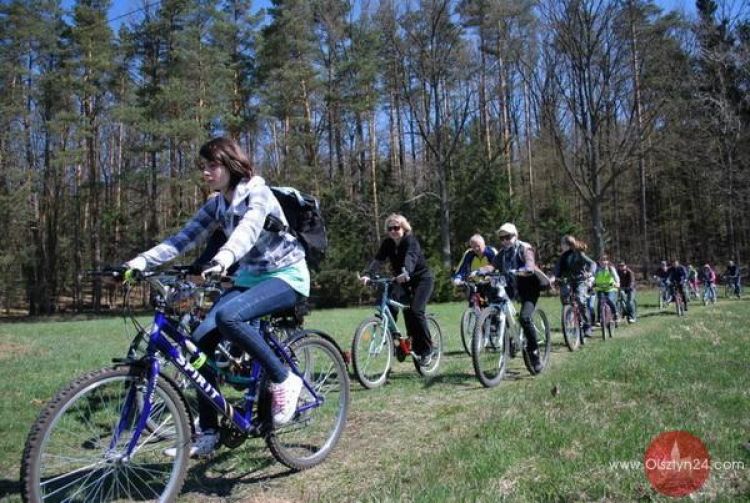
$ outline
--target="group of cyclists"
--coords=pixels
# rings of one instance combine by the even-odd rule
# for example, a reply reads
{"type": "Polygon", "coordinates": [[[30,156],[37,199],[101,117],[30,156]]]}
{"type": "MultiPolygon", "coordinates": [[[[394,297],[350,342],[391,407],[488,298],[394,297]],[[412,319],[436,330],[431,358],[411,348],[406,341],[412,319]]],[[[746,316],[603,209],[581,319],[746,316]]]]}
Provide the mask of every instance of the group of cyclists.
{"type": "MultiPolygon", "coordinates": [[[[234,140],[218,137],[204,144],[199,151],[198,166],[207,185],[216,194],[205,203],[178,233],[127,262],[128,272],[139,272],[166,263],[196,247],[218,232],[224,236],[202,274],[226,274],[233,270],[233,287],[225,292],[192,335],[203,353],[211,354],[221,339],[229,340],[261,364],[268,375],[273,422],[279,426],[291,421],[302,386],[300,378],[282,365],[260,333],[258,322],[263,316],[292,308],[299,300],[309,296],[310,278],[303,247],[292,233],[268,229],[265,223],[270,216],[288,225],[284,212],[263,178],[255,174],[250,160],[234,140]]],[[[532,316],[541,293],[557,281],[572,289],[582,305],[589,304],[592,289],[601,302],[608,302],[614,314],[617,291],[623,292],[627,306],[633,306],[635,297],[635,279],[632,271],[623,261],[614,266],[605,254],[597,262],[586,256],[586,244],[567,234],[561,241],[561,255],[550,277],[538,267],[533,246],[519,239],[519,233],[514,223],[506,222],[495,232],[500,244],[499,250],[487,245],[481,235],[474,235],[453,278],[456,286],[465,283],[478,273],[496,273],[508,275],[508,297],[521,302],[520,319],[535,374],[542,370],[532,316]]],[[[385,219],[386,236],[361,280],[366,283],[388,263],[396,275],[394,296],[403,298],[408,306],[404,315],[414,354],[425,365],[434,357],[426,317],[426,305],[433,291],[435,278],[407,219],[402,215],[393,213],[385,219]]],[[[189,452],[196,456],[209,456],[219,444],[216,410],[199,394],[200,433],[189,452]]],[[[658,276],[682,289],[691,274],[675,260],[671,268],[661,267],[658,276]]],[[[594,320],[593,312],[585,309],[583,324],[585,335],[590,336],[594,320]]],[[[713,272],[707,264],[698,277],[711,284],[716,280],[713,272]]],[[[216,379],[208,366],[201,369],[209,383],[216,384],[216,379]]],[[[623,316],[633,323],[637,315],[632,307],[626,307],[623,316]]],[[[737,291],[739,296],[739,274],[736,269],[737,291]]]]}
{"type": "MultiPolygon", "coordinates": [[[[667,261],[662,261],[659,267],[653,276],[660,289],[660,302],[668,303],[675,297],[675,293],[679,294],[684,301],[686,312],[690,298],[699,298],[699,286],[703,286],[702,296],[705,303],[716,301],[717,296],[716,285],[718,277],[713,267],[707,262],[697,270],[691,263],[685,266],[675,259],[670,266],[667,261]]],[[[723,277],[728,289],[728,294],[741,298],[741,281],[740,268],[734,261],[730,260],[722,277],[723,277]]]]}

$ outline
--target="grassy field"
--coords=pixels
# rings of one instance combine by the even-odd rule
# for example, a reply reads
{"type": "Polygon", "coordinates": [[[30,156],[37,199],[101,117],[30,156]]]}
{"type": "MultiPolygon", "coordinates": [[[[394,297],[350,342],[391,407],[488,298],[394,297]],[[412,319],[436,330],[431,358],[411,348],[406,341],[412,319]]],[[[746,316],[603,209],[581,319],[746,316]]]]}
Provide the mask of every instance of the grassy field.
{"type": "MultiPolygon", "coordinates": [[[[530,377],[519,357],[512,361],[507,379],[495,389],[483,389],[473,375],[470,358],[462,352],[457,329],[463,303],[430,306],[442,323],[447,353],[438,376],[428,381],[419,377],[409,361],[397,365],[387,386],[367,392],[353,379],[349,424],[335,454],[321,466],[304,473],[291,473],[275,462],[260,439],[251,439],[234,451],[223,449],[213,460],[193,462],[181,501],[336,501],[669,501],[652,489],[642,469],[626,467],[626,463],[642,461],[646,447],[658,433],[685,429],[703,440],[713,460],[735,465],[712,470],[706,486],[690,497],[694,501],[750,501],[750,453],[740,447],[750,436],[750,302],[721,300],[716,306],[694,306],[683,320],[648,303],[656,294],[641,294],[641,318],[636,325],[621,327],[610,341],[594,340],[576,353],[566,351],[559,328],[559,304],[556,298],[541,299],[554,328],[551,367],[540,376],[530,377]]],[[[26,433],[43,403],[64,383],[89,369],[106,366],[112,357],[123,355],[133,330],[119,318],[82,321],[0,324],[0,493],[0,501],[18,501],[18,467],[26,433]]],[[[372,309],[316,311],[306,325],[327,330],[348,350],[353,330],[372,309]]]]}

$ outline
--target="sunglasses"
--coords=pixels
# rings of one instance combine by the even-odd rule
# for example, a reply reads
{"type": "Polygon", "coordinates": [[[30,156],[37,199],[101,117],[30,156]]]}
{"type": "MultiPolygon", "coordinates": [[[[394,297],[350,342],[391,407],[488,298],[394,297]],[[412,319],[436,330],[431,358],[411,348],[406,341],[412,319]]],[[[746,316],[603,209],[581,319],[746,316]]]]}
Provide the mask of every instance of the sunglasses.
{"type": "Polygon", "coordinates": [[[511,240],[511,236],[509,235],[503,235],[498,238],[502,241],[511,240]]]}
{"type": "Polygon", "coordinates": [[[390,226],[386,229],[390,232],[397,231],[401,229],[401,226],[397,226],[399,225],[395,226],[390,226]]]}

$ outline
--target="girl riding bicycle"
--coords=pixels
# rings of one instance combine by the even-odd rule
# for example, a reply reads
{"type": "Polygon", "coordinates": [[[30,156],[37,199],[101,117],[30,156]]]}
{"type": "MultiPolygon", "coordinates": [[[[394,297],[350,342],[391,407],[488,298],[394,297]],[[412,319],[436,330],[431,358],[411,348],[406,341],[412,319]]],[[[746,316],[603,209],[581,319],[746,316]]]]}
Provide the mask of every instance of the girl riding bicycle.
{"type": "MultiPolygon", "coordinates": [[[[561,247],[562,253],[554,270],[553,279],[558,278],[568,280],[571,288],[575,291],[580,306],[587,306],[587,293],[588,287],[584,277],[592,275],[596,272],[596,263],[585,254],[586,244],[571,235],[565,235],[561,240],[561,247]]],[[[592,321],[589,309],[582,309],[582,313],[584,337],[590,337],[592,321]]],[[[564,301],[566,297],[561,290],[561,301],[564,301]]]]}
{"type": "MultiPolygon", "coordinates": [[[[598,305],[601,306],[603,301],[607,303],[613,316],[617,313],[616,306],[616,299],[617,291],[620,285],[620,278],[615,268],[611,264],[607,255],[601,255],[599,262],[594,278],[594,288],[597,295],[598,305]]],[[[600,317],[599,322],[603,323],[600,317]]]]}
{"type": "MultiPolygon", "coordinates": [[[[235,343],[263,366],[270,377],[273,421],[277,426],[291,421],[303,382],[282,364],[259,332],[258,320],[265,315],[293,308],[301,298],[309,296],[310,280],[303,247],[291,234],[265,230],[266,218],[272,216],[288,225],[283,211],[264,179],[254,174],[251,162],[235,141],[219,137],[208,142],[200,148],[198,165],[209,188],[218,194],[205,203],[178,233],[126,263],[130,270],[144,271],[172,260],[207,240],[218,229],[227,237],[203,274],[224,274],[233,264],[238,264],[233,287],[222,295],[192,336],[200,349],[206,354],[212,354],[223,337],[235,343]]],[[[190,452],[191,456],[207,456],[213,453],[219,440],[217,414],[210,402],[199,393],[199,419],[201,432],[190,452]]],[[[205,378],[215,386],[217,380],[207,364],[199,368],[205,378]]]]}
{"type": "MultiPolygon", "coordinates": [[[[408,296],[409,309],[404,310],[404,319],[407,331],[413,342],[412,349],[419,359],[422,366],[427,366],[432,357],[432,350],[426,316],[426,305],[433,290],[434,278],[410,225],[407,219],[399,214],[390,214],[385,221],[385,229],[388,236],[383,240],[377,253],[360,279],[365,285],[370,280],[369,276],[380,272],[387,259],[396,278],[397,287],[393,290],[393,298],[405,300],[408,296]]],[[[398,313],[397,309],[390,309],[395,319],[398,313]]]]}

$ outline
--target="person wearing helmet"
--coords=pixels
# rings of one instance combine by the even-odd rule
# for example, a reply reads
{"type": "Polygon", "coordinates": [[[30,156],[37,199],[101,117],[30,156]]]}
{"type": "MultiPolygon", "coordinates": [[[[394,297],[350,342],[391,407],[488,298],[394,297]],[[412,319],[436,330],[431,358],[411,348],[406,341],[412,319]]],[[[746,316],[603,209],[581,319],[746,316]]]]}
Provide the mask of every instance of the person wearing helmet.
{"type": "Polygon", "coordinates": [[[501,246],[490,265],[480,268],[481,272],[497,271],[508,275],[508,296],[521,302],[520,322],[527,340],[527,345],[535,374],[542,372],[544,368],[541,362],[538,347],[537,335],[532,320],[532,316],[542,289],[549,286],[548,280],[536,267],[533,247],[529,244],[518,239],[518,232],[514,224],[506,222],[495,232],[501,242],[501,246]],[[534,274],[511,274],[511,271],[530,272],[534,274]]]}
{"type": "MultiPolygon", "coordinates": [[[[571,235],[564,235],[561,240],[561,247],[562,253],[555,267],[553,277],[567,280],[571,289],[575,291],[580,306],[585,307],[582,311],[584,337],[590,337],[593,320],[593,306],[590,306],[588,301],[589,297],[588,292],[593,283],[589,281],[597,270],[597,264],[585,254],[586,244],[571,235]]],[[[561,296],[563,302],[565,296],[561,296]]]]}

